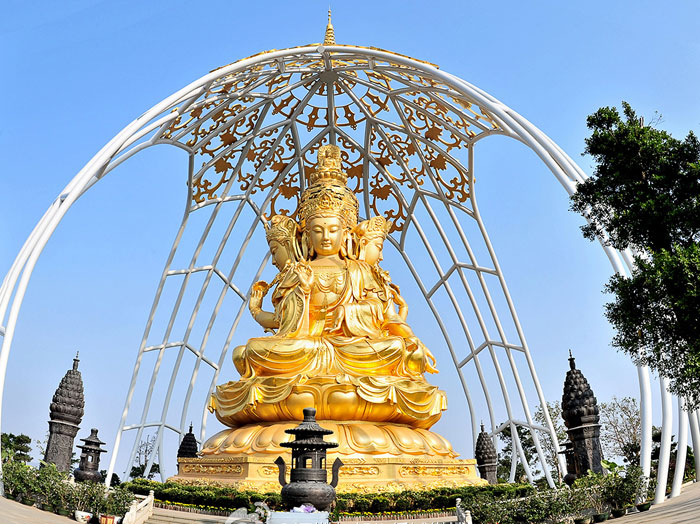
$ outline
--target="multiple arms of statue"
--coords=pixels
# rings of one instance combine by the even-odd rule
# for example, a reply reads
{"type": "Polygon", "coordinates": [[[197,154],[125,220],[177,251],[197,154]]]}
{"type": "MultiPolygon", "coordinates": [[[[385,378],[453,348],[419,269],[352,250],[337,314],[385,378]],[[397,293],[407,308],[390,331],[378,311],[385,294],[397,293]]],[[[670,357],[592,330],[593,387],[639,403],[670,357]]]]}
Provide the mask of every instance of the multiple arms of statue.
{"type": "Polygon", "coordinates": [[[313,272],[310,266],[305,261],[296,263],[287,263],[283,269],[269,285],[263,281],[259,281],[254,284],[251,291],[249,306],[250,311],[255,320],[264,328],[266,332],[273,332],[280,327],[280,320],[277,313],[267,312],[262,309],[263,300],[269,290],[276,285],[280,288],[289,289],[296,287],[300,289],[303,294],[309,294],[313,280],[313,272]]]}
{"type": "Polygon", "coordinates": [[[254,319],[264,328],[266,332],[278,328],[279,324],[275,319],[274,314],[262,310],[262,302],[270,287],[270,285],[263,281],[258,281],[252,286],[251,295],[249,303],[249,309],[254,319]]]}

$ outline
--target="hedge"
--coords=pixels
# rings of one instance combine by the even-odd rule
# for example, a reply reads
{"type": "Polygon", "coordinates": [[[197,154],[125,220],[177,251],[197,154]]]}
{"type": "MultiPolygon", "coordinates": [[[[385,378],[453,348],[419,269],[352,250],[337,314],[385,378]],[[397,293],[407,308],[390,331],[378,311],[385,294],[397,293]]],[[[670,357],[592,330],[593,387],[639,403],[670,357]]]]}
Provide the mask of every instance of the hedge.
{"type": "MultiPolygon", "coordinates": [[[[412,490],[383,493],[338,493],[334,510],[334,515],[353,513],[377,514],[391,512],[438,511],[452,509],[456,506],[456,499],[460,498],[465,509],[476,508],[494,501],[526,497],[534,493],[534,488],[528,484],[500,484],[484,486],[469,486],[454,488],[438,488],[424,491],[412,490]]],[[[184,504],[222,510],[232,510],[246,506],[250,512],[254,510],[254,502],[263,501],[273,510],[284,509],[279,492],[271,493],[260,493],[249,491],[241,491],[232,487],[187,485],[174,482],[161,483],[144,479],[137,479],[123,485],[134,493],[146,495],[153,489],[155,498],[163,502],[184,504]]]]}

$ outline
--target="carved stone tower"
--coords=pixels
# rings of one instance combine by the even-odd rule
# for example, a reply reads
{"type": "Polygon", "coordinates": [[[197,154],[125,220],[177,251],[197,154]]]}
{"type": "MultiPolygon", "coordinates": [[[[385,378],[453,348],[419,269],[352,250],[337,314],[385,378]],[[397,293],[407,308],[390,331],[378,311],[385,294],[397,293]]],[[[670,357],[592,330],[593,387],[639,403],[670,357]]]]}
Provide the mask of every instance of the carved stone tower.
{"type": "Polygon", "coordinates": [[[583,374],[575,366],[575,360],[570,352],[569,362],[571,367],[566,376],[562,401],[562,416],[566,425],[569,442],[564,443],[567,460],[568,474],[565,479],[567,483],[572,483],[576,478],[586,474],[590,470],[599,473],[604,472],[601,465],[602,455],[600,436],[599,411],[596,398],[583,374]]]}
{"type": "Polygon", "coordinates": [[[83,383],[78,367],[79,359],[76,353],[72,369],[67,371],[54,394],[50,407],[49,436],[44,461],[55,464],[58,470],[65,472],[71,472],[71,460],[75,437],[80,428],[79,427],[84,411],[83,383]]]}
{"type": "Polygon", "coordinates": [[[99,470],[100,454],[107,451],[100,447],[104,444],[97,436],[98,429],[92,427],[90,436],[81,440],[85,444],[77,447],[82,450],[79,467],[75,470],[74,475],[76,481],[82,481],[89,480],[95,482],[101,482],[101,476],[99,470]]]}
{"type": "Polygon", "coordinates": [[[484,429],[484,425],[481,423],[481,431],[478,436],[475,449],[475,457],[481,478],[487,480],[489,484],[497,484],[497,453],[494,445],[491,439],[484,429]]]}
{"type": "Polygon", "coordinates": [[[177,455],[178,461],[178,473],[179,471],[179,459],[184,458],[197,458],[198,454],[198,445],[195,437],[192,430],[193,430],[192,425],[189,426],[189,432],[185,434],[182,440],[178,449],[177,455]]]}

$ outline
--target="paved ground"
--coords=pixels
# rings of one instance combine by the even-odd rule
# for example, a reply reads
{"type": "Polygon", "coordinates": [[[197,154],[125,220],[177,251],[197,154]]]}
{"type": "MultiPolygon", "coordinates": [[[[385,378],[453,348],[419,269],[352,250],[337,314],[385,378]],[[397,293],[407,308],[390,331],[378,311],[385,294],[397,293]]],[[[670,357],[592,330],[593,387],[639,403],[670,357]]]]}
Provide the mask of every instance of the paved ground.
{"type": "Polygon", "coordinates": [[[656,506],[652,506],[650,511],[628,515],[611,521],[618,524],[700,524],[700,482],[684,485],[681,495],[656,506]]]}
{"type": "MultiPolygon", "coordinates": [[[[612,520],[614,524],[700,524],[700,483],[696,482],[685,486],[680,496],[653,507],[649,511],[630,515],[612,520]]],[[[0,497],[0,524],[69,524],[75,520],[59,516],[0,497]]]]}
{"type": "Polygon", "coordinates": [[[15,501],[9,500],[0,496],[0,524],[69,524],[71,523],[76,524],[74,520],[67,517],[64,517],[40,510],[34,507],[29,507],[15,501]]]}

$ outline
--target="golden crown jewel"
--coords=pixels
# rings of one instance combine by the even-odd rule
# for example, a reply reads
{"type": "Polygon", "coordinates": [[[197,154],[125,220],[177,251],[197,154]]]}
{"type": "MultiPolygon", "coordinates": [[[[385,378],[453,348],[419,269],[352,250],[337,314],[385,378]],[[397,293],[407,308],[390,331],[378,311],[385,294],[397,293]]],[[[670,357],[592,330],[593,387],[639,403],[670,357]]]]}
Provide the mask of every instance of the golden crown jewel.
{"type": "Polygon", "coordinates": [[[308,220],[317,215],[334,215],[340,218],[345,228],[351,229],[357,225],[359,211],[359,207],[357,199],[353,192],[347,186],[347,174],[342,171],[340,149],[334,145],[327,145],[319,147],[317,164],[313,173],[309,177],[309,186],[304,192],[301,197],[299,212],[301,227],[305,227],[308,220]]]}

